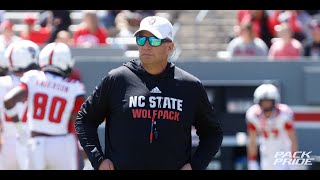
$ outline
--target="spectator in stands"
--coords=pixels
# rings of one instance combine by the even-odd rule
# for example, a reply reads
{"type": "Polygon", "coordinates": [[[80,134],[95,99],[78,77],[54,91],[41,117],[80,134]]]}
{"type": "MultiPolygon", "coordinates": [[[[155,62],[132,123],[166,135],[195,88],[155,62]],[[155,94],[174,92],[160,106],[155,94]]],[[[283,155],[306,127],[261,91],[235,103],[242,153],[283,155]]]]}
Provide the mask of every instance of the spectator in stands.
{"type": "Polygon", "coordinates": [[[116,18],[115,20],[116,24],[116,27],[119,31],[116,36],[119,37],[133,37],[133,32],[130,31],[129,23],[124,13],[119,13],[116,18]]]}
{"type": "Polygon", "coordinates": [[[97,15],[98,18],[100,23],[101,24],[106,28],[109,30],[110,29],[115,27],[116,26],[115,19],[117,15],[117,14],[121,12],[121,10],[102,10],[98,12],[97,15]]]}
{"type": "MultiPolygon", "coordinates": [[[[121,13],[123,13],[125,16],[129,24],[129,26],[134,27],[138,27],[140,23],[143,18],[142,15],[137,12],[135,12],[131,10],[122,10],[121,13]]],[[[119,14],[116,16],[119,16],[120,12],[119,14]]]]}
{"type": "Polygon", "coordinates": [[[63,30],[58,32],[56,37],[55,42],[61,42],[66,44],[71,47],[72,45],[73,47],[73,41],[71,33],[67,31],[63,30]]]}
{"type": "Polygon", "coordinates": [[[13,22],[9,20],[6,20],[2,22],[0,26],[1,30],[0,40],[0,44],[1,44],[6,48],[13,42],[21,39],[21,38],[15,35],[13,30],[13,26],[14,26],[13,22]]]}
{"type": "Polygon", "coordinates": [[[311,17],[306,11],[302,10],[274,10],[272,16],[271,14],[272,23],[274,27],[277,25],[285,22],[288,23],[293,33],[293,37],[301,42],[306,38],[310,38],[310,34],[311,34],[310,30],[308,29],[308,25],[311,21],[311,17]]]}
{"type": "Polygon", "coordinates": [[[131,12],[140,14],[142,18],[144,18],[148,16],[155,16],[156,14],[156,10],[130,10],[131,12]]]}
{"type": "Polygon", "coordinates": [[[112,38],[115,39],[115,40],[113,44],[114,45],[125,50],[137,50],[137,49],[134,36],[132,31],[132,27],[130,27],[128,20],[126,16],[126,15],[122,12],[118,14],[115,20],[116,24],[116,29],[117,33],[115,35],[116,38],[112,38]]]}
{"type": "Polygon", "coordinates": [[[282,24],[275,26],[275,29],[279,38],[275,38],[274,42],[270,48],[269,53],[268,55],[271,60],[275,59],[290,60],[297,60],[301,57],[303,49],[301,44],[297,39],[293,38],[293,34],[289,24],[287,23],[282,23],[282,24]]]}
{"type": "Polygon", "coordinates": [[[269,49],[270,45],[271,47],[271,40],[275,35],[274,29],[272,23],[272,22],[267,13],[266,10],[240,10],[237,15],[238,25],[239,25],[243,22],[251,22],[253,27],[253,31],[257,37],[261,38],[267,45],[269,49]]]}
{"type": "Polygon", "coordinates": [[[311,16],[319,15],[320,14],[320,10],[304,10],[311,16]]]}
{"type": "Polygon", "coordinates": [[[239,35],[239,36],[235,38],[228,44],[227,51],[231,58],[232,57],[248,57],[267,56],[268,52],[268,48],[264,41],[257,37],[255,37],[255,34],[252,28],[252,24],[249,22],[242,22],[240,26],[239,35]]]}
{"type": "Polygon", "coordinates": [[[26,27],[25,29],[21,31],[20,36],[23,39],[32,41],[40,46],[45,45],[49,38],[50,38],[51,30],[49,27],[40,27],[40,29],[38,31],[36,28],[36,23],[37,19],[31,14],[27,14],[23,20],[23,21],[26,25],[26,27]]]}
{"type": "Polygon", "coordinates": [[[77,30],[75,31],[73,39],[74,39],[74,44],[79,47],[92,47],[103,46],[107,44],[106,41],[107,36],[108,38],[108,33],[107,29],[100,25],[96,14],[96,11],[92,10],[86,10],[84,11],[83,12],[83,21],[82,23],[78,25],[77,30]]]}
{"type": "Polygon", "coordinates": [[[49,26],[51,27],[53,23],[53,15],[51,11],[45,10],[44,11],[40,11],[39,18],[38,16],[39,20],[38,20],[41,27],[49,27],[49,26]]]}
{"type": "Polygon", "coordinates": [[[51,12],[52,16],[52,32],[50,37],[48,41],[49,44],[55,40],[58,33],[63,30],[65,31],[69,31],[69,27],[72,23],[72,21],[70,15],[70,11],[68,10],[48,10],[51,12]]]}
{"type": "Polygon", "coordinates": [[[314,19],[310,22],[310,26],[312,34],[312,38],[311,40],[307,40],[303,42],[304,52],[304,56],[310,57],[310,58],[318,60],[320,56],[320,19],[314,19]]]}

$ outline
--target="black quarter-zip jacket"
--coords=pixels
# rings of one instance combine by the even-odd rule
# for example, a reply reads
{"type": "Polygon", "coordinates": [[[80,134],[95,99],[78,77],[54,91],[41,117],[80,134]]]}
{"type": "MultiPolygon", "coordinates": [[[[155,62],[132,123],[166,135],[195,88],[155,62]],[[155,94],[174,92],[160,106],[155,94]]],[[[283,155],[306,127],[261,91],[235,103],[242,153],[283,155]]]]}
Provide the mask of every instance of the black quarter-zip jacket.
{"type": "Polygon", "coordinates": [[[112,161],[116,169],[122,170],[123,169],[159,169],[164,170],[168,169],[177,170],[187,163],[190,163],[193,169],[205,169],[213,158],[221,146],[223,136],[222,133],[221,123],[215,117],[214,111],[207,97],[206,92],[199,79],[172,64],[174,63],[169,62],[165,70],[159,75],[152,75],[148,73],[142,68],[140,60],[136,59],[128,62],[119,67],[112,70],[106,75],[81,107],[75,123],[76,130],[80,143],[84,149],[94,169],[97,169],[103,160],[107,158],[112,161]],[[105,134],[105,153],[103,153],[98,137],[97,128],[106,119],[105,134]],[[193,125],[199,137],[199,144],[193,155],[191,151],[191,131],[193,125]]]}

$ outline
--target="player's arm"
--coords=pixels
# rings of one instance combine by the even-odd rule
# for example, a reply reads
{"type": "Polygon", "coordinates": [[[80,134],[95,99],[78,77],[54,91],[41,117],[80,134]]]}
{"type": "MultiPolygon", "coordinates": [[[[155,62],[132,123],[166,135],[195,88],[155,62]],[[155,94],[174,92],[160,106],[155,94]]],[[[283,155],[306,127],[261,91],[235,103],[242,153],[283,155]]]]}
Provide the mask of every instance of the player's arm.
{"type": "Polygon", "coordinates": [[[75,102],[74,107],[71,114],[69,128],[69,132],[73,134],[76,139],[78,147],[79,150],[81,155],[83,158],[83,160],[88,159],[86,154],[81,146],[77,135],[75,129],[75,123],[77,116],[77,115],[79,111],[81,106],[85,100],[85,96],[83,95],[77,96],[75,102]]]}
{"type": "Polygon", "coordinates": [[[291,149],[292,155],[298,150],[298,146],[296,134],[294,126],[294,120],[293,122],[294,116],[294,114],[291,108],[289,107],[288,106],[287,113],[287,120],[285,122],[284,127],[286,130],[288,134],[288,136],[291,142],[291,149]]]}
{"type": "Polygon", "coordinates": [[[69,133],[73,134],[77,140],[78,142],[78,137],[75,130],[75,123],[78,113],[80,110],[81,105],[83,104],[85,100],[85,96],[84,95],[80,95],[78,96],[77,96],[75,101],[73,109],[71,113],[71,115],[69,120],[69,122],[70,120],[68,129],[69,133]]]}
{"type": "Polygon", "coordinates": [[[248,138],[247,151],[248,159],[251,160],[257,160],[258,150],[257,139],[258,135],[256,130],[254,126],[250,123],[248,123],[248,138]]]}
{"type": "Polygon", "coordinates": [[[298,146],[296,134],[294,126],[292,121],[289,122],[288,121],[285,125],[285,128],[287,131],[289,138],[291,142],[291,150],[292,154],[298,150],[298,146]]]}
{"type": "Polygon", "coordinates": [[[110,92],[110,87],[109,87],[111,83],[109,82],[110,78],[109,76],[106,76],[81,106],[76,119],[75,124],[75,128],[79,141],[81,145],[85,151],[94,169],[97,170],[101,164],[106,158],[102,150],[97,132],[98,126],[102,123],[106,116],[108,108],[107,105],[108,99],[108,95],[110,92]]]}
{"type": "Polygon", "coordinates": [[[251,170],[257,170],[259,169],[259,165],[257,160],[258,154],[258,146],[257,141],[258,137],[258,133],[256,128],[252,123],[248,122],[247,126],[248,136],[247,150],[248,164],[248,169],[251,170]]]}
{"type": "MultiPolygon", "coordinates": [[[[75,122],[77,118],[78,113],[80,110],[81,106],[84,102],[85,100],[85,96],[83,95],[81,95],[77,97],[76,98],[73,110],[72,109],[72,113],[70,119],[70,121],[73,123],[71,124],[75,124],[75,122]]],[[[75,131],[73,132],[71,133],[74,133],[76,135],[75,131]]]]}
{"type": "Polygon", "coordinates": [[[196,117],[194,124],[195,130],[196,128],[196,133],[199,137],[199,143],[197,148],[191,159],[191,165],[192,169],[197,170],[204,170],[212,160],[220,148],[222,143],[223,137],[222,125],[218,119],[216,119],[215,112],[209,100],[208,99],[207,94],[204,88],[200,82],[199,85],[199,98],[197,104],[196,117]]]}
{"type": "Polygon", "coordinates": [[[4,97],[4,101],[5,111],[6,115],[12,119],[14,123],[15,122],[19,122],[18,114],[19,112],[16,105],[18,102],[22,102],[26,100],[28,94],[27,87],[26,85],[22,83],[22,84],[14,88],[7,93],[4,97]]]}

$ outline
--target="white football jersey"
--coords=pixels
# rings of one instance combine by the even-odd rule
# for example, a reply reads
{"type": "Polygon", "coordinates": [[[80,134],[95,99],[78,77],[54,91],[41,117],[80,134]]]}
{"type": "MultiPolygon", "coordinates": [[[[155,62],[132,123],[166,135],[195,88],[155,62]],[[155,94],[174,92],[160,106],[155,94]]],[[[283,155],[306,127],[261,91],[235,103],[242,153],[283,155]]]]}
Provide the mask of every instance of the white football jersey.
{"type": "MultiPolygon", "coordinates": [[[[20,83],[20,77],[16,76],[12,74],[13,75],[9,75],[0,77],[0,116],[4,131],[3,134],[4,136],[8,136],[12,137],[16,136],[18,132],[17,131],[16,125],[10,118],[5,115],[4,106],[4,96],[13,88],[19,85],[20,83]]],[[[26,131],[26,112],[27,104],[25,103],[20,103],[20,102],[16,104],[16,105],[19,110],[18,116],[21,122],[21,126],[23,131],[26,131]]]]}
{"type": "Polygon", "coordinates": [[[85,94],[84,85],[80,81],[67,79],[62,78],[62,77],[36,70],[31,70],[24,74],[21,80],[27,87],[28,93],[28,99],[27,101],[29,110],[27,118],[30,131],[34,131],[51,135],[60,135],[68,133],[68,127],[71,115],[74,108],[77,97],[85,94]]]}
{"type": "Polygon", "coordinates": [[[293,112],[290,107],[284,104],[278,104],[272,114],[270,118],[265,118],[259,105],[255,104],[248,109],[246,113],[246,119],[249,127],[254,129],[259,133],[261,159],[268,167],[273,168],[273,163],[275,159],[275,154],[280,151],[287,152],[291,152],[291,142],[288,135],[287,130],[293,127],[293,112]]]}

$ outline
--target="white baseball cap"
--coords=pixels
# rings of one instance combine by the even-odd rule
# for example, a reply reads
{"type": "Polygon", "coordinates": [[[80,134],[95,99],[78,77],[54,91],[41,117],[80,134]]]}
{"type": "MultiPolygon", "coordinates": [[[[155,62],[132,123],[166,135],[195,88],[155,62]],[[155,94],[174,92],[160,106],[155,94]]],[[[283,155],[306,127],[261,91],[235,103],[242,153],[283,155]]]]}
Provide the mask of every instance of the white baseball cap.
{"type": "Polygon", "coordinates": [[[160,39],[164,39],[167,38],[173,41],[174,37],[173,31],[173,27],[172,25],[166,18],[158,16],[149,16],[145,18],[140,22],[140,27],[134,34],[134,36],[141,31],[145,30],[148,31],[160,39]]]}

